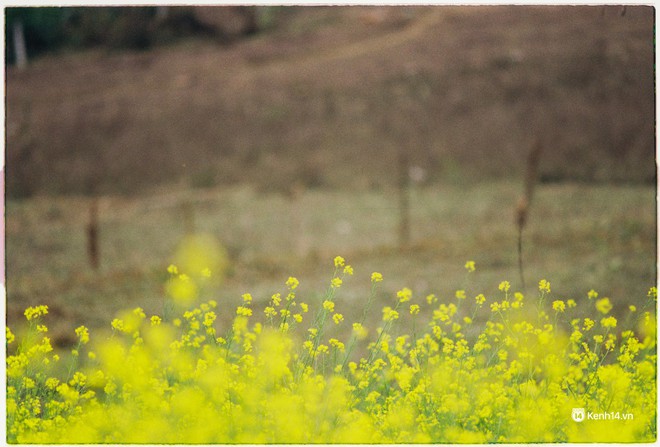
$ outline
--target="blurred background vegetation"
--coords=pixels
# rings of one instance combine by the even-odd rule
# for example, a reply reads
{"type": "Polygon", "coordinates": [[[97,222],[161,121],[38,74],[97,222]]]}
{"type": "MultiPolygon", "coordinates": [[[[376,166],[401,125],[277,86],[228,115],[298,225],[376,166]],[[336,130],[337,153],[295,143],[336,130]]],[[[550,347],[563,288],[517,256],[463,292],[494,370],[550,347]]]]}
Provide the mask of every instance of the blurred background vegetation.
{"type": "Polygon", "coordinates": [[[13,64],[17,63],[17,40],[23,39],[29,58],[47,53],[66,50],[73,51],[97,47],[120,49],[147,49],[154,46],[173,42],[188,36],[213,36],[226,42],[230,39],[254,33],[269,26],[269,11],[274,7],[238,7],[218,9],[162,6],[158,7],[102,7],[25,7],[7,8],[6,13],[7,37],[6,56],[8,61],[13,64]],[[16,27],[22,28],[22,36],[16,34],[16,27]]]}
{"type": "Polygon", "coordinates": [[[404,285],[448,299],[464,284],[464,261],[474,259],[480,275],[469,291],[496,293],[499,280],[517,280],[515,205],[522,193],[528,155],[535,145],[541,145],[537,190],[525,234],[525,265],[530,291],[541,276],[552,282],[561,298],[578,298],[594,287],[625,309],[625,300],[643,298],[656,276],[654,9],[646,6],[405,6],[341,7],[263,6],[255,7],[90,7],[6,8],[6,222],[9,319],[19,318],[25,305],[47,303],[56,311],[62,341],[73,324],[102,325],[118,309],[138,304],[156,313],[162,304],[165,269],[180,239],[189,232],[211,233],[226,247],[232,264],[224,285],[212,295],[239,301],[241,292],[255,292],[255,302],[266,301],[290,275],[300,276],[302,293],[321,293],[334,255],[344,255],[367,279],[347,295],[346,305],[361,311],[358,295],[367,293],[369,273],[378,269],[386,276],[382,301],[404,285]],[[97,218],[98,265],[87,260],[90,216],[97,218]],[[399,237],[401,197],[407,197],[409,234],[404,245],[399,237]]]}
{"type": "Polygon", "coordinates": [[[164,13],[153,7],[41,8],[7,8],[7,136],[8,194],[14,197],[43,193],[136,193],[157,184],[182,180],[198,187],[249,181],[269,190],[287,188],[294,179],[310,186],[372,187],[387,184],[397,171],[391,159],[404,147],[413,165],[424,167],[429,181],[518,176],[533,139],[540,138],[546,147],[540,176],[544,180],[655,182],[654,133],[653,10],[643,7],[585,7],[166,7],[164,13]],[[15,69],[15,24],[22,23],[30,66],[25,70],[15,69]]]}

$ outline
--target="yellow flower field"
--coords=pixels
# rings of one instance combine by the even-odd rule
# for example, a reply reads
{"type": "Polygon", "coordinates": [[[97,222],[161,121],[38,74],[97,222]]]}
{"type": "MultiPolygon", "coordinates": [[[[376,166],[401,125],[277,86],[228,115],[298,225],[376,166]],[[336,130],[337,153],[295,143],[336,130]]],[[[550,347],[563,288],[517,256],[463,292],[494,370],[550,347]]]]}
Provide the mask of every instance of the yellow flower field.
{"type": "MultiPolygon", "coordinates": [[[[9,443],[485,443],[562,442],[653,442],[656,438],[656,287],[652,287],[646,297],[632,297],[625,317],[611,315],[612,302],[593,290],[573,299],[553,296],[550,282],[542,279],[534,296],[525,296],[503,280],[496,296],[470,295],[462,288],[450,299],[417,296],[407,287],[399,291],[383,309],[380,327],[368,328],[364,324],[384,275],[371,272],[371,291],[365,291],[363,319],[349,322],[334,300],[355,273],[342,257],[333,260],[334,271],[319,302],[307,302],[297,296],[299,281],[291,276],[261,309],[247,292],[232,305],[211,300],[199,303],[197,282],[213,273],[205,269],[199,275],[170,265],[164,315],[148,315],[140,308],[126,311],[108,323],[109,334],[96,336],[83,326],[73,329],[79,341],[69,356],[53,351],[44,320],[48,310],[46,306],[31,307],[24,311],[29,329],[19,337],[7,327],[7,434],[9,443]],[[234,314],[231,327],[218,327],[217,315],[228,312],[234,314]],[[406,313],[414,323],[408,328],[396,325],[406,313]]],[[[465,266],[468,277],[479,273],[471,260],[465,266]]]]}

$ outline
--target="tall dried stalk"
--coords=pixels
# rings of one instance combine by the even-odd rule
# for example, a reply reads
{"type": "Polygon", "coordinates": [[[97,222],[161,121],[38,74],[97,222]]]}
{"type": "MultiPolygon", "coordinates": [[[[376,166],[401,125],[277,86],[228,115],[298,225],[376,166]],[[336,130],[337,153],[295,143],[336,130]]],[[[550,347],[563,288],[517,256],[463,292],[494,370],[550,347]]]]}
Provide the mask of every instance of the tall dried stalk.
{"type": "Polygon", "coordinates": [[[540,162],[540,158],[543,146],[540,138],[537,138],[534,143],[528,155],[527,160],[524,183],[524,194],[519,201],[516,210],[516,220],[518,231],[518,261],[519,273],[523,290],[525,289],[524,271],[523,262],[523,231],[527,222],[528,215],[538,176],[538,170],[540,162]]]}
{"type": "Polygon", "coordinates": [[[409,158],[405,148],[400,148],[399,151],[398,163],[399,171],[399,181],[398,185],[399,189],[399,209],[400,213],[399,228],[399,244],[402,249],[409,246],[411,238],[410,219],[410,186],[409,163],[409,158]]]}
{"type": "Polygon", "coordinates": [[[94,270],[98,270],[100,262],[99,243],[99,233],[98,210],[98,198],[94,197],[91,201],[89,211],[89,219],[87,227],[87,240],[88,242],[87,247],[89,264],[94,270]]]}

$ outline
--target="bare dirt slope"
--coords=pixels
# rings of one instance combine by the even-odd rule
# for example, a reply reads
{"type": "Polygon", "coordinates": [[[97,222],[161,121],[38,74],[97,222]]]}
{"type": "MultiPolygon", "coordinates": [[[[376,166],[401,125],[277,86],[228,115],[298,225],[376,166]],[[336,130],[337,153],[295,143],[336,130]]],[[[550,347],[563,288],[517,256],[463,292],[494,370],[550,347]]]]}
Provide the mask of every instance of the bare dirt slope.
{"type": "Polygon", "coordinates": [[[195,186],[248,181],[269,190],[288,189],[294,179],[308,185],[362,187],[388,184],[396,171],[391,161],[398,151],[408,151],[413,163],[426,168],[430,180],[460,181],[521,174],[525,154],[534,139],[540,138],[546,147],[540,173],[546,179],[651,181],[655,176],[654,139],[653,9],[644,7],[596,7],[359,7],[283,8],[278,27],[227,47],[207,40],[191,40],[142,52],[91,52],[53,55],[35,61],[25,72],[7,69],[7,192],[17,196],[39,193],[136,193],[155,184],[183,180],[195,186]]]}

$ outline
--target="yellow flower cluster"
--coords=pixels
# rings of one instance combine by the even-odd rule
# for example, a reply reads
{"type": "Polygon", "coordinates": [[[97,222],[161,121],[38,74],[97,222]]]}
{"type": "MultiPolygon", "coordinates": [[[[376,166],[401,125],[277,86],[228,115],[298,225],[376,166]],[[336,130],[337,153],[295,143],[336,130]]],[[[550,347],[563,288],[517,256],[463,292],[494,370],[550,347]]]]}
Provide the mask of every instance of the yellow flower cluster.
{"type": "Polygon", "coordinates": [[[404,288],[396,293],[400,303],[403,303],[411,300],[412,296],[412,291],[408,288],[404,288]]]}
{"type": "Polygon", "coordinates": [[[75,333],[79,338],[79,340],[81,344],[85,344],[89,342],[89,333],[88,329],[84,326],[81,326],[76,329],[75,328],[75,333]]]}
{"type": "Polygon", "coordinates": [[[566,304],[561,300],[557,300],[552,303],[552,308],[557,312],[564,312],[566,308],[566,304]]]}
{"type": "Polygon", "coordinates": [[[371,281],[374,283],[381,282],[383,281],[383,277],[381,273],[377,272],[373,272],[371,276],[371,281]]]}
{"type": "Polygon", "coordinates": [[[39,305],[41,306],[29,307],[24,311],[25,318],[29,321],[36,319],[47,314],[48,312],[48,306],[44,305],[39,305]]]}
{"type": "MultiPolygon", "coordinates": [[[[291,277],[285,282],[289,295],[274,294],[261,311],[250,294],[242,295],[228,328],[220,329],[218,315],[232,315],[231,309],[220,309],[213,300],[183,310],[175,319],[155,315],[148,317],[140,307],[120,314],[112,323],[112,337],[91,336],[84,325],[74,329],[79,341],[71,365],[62,365],[43,329],[47,309],[40,305],[25,314],[31,326],[18,344],[14,333],[7,327],[7,440],[11,443],[253,444],[314,443],[518,443],[653,442],[656,438],[655,412],[656,364],[655,314],[646,310],[656,299],[653,292],[636,304],[642,309],[619,321],[610,313],[611,301],[582,302],[543,299],[551,293],[548,281],[540,283],[536,315],[522,305],[523,295],[516,291],[509,302],[510,283],[499,283],[506,299],[490,300],[481,293],[471,302],[462,288],[449,302],[435,297],[416,302],[410,289],[402,289],[383,307],[381,326],[368,331],[364,320],[343,326],[347,333],[325,334],[325,319],[341,324],[345,316],[335,311],[337,287],[330,287],[318,302],[315,320],[305,329],[302,316],[313,306],[296,302],[297,279],[291,277]],[[573,409],[610,417],[574,421],[573,409]],[[400,312],[402,303],[410,301],[409,312],[400,312]],[[476,313],[486,304],[495,312],[476,313]],[[406,331],[406,321],[411,323],[420,330],[406,331]]],[[[334,258],[335,279],[352,274],[342,257],[334,258]]],[[[368,306],[382,277],[374,273],[368,306]]],[[[180,279],[179,271],[170,267],[170,274],[180,279]]],[[[472,274],[475,265],[468,263],[465,268],[472,274]]],[[[589,299],[599,298],[593,290],[589,299]]]]}
{"type": "Polygon", "coordinates": [[[612,308],[613,307],[609,299],[610,298],[605,298],[598,300],[596,303],[596,309],[603,314],[608,314],[612,308]]]}

